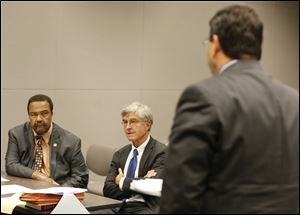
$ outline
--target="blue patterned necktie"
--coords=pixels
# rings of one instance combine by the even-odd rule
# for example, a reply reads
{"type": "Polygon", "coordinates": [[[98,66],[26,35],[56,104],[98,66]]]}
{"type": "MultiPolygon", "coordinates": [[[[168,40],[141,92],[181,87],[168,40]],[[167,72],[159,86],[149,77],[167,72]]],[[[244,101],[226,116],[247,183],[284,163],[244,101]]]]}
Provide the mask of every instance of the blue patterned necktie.
{"type": "Polygon", "coordinates": [[[34,160],[33,162],[32,169],[40,172],[42,171],[43,155],[42,143],[43,137],[41,136],[36,136],[35,139],[36,139],[35,154],[34,160]]]}
{"type": "Polygon", "coordinates": [[[134,178],[135,172],[137,165],[137,159],[138,153],[137,149],[134,149],[133,154],[133,156],[131,160],[128,168],[126,177],[130,178],[134,178]]]}

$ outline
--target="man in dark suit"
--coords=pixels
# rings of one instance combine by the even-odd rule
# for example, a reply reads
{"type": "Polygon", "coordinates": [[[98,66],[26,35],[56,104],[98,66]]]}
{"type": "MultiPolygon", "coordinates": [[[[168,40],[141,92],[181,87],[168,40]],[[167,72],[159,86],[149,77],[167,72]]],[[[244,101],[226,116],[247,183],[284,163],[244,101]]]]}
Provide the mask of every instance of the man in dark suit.
{"type": "Polygon", "coordinates": [[[116,152],[114,153],[109,172],[105,182],[103,190],[104,196],[125,201],[124,202],[123,207],[111,210],[115,213],[152,213],[157,212],[159,203],[157,197],[137,193],[131,190],[129,185],[131,180],[134,178],[153,177],[159,178],[161,174],[165,159],[165,152],[166,146],[154,139],[150,135],[150,130],[153,123],[153,117],[149,107],[138,102],[135,102],[123,109],[121,113],[122,117],[122,124],[126,135],[131,144],[125,146],[116,152]],[[132,169],[132,164],[135,159],[135,168],[132,169]]]}
{"type": "Polygon", "coordinates": [[[20,177],[31,178],[46,181],[58,185],[86,188],[88,181],[88,171],[81,150],[81,140],[73,134],[52,122],[53,110],[53,102],[47,95],[35,95],[30,98],[28,102],[27,108],[29,119],[30,121],[9,130],[9,141],[6,156],[6,170],[7,174],[20,177]]]}
{"type": "Polygon", "coordinates": [[[160,213],[299,213],[299,92],[271,78],[260,66],[263,26],[256,13],[250,8],[246,6],[229,6],[217,12],[215,16],[210,20],[210,33],[208,45],[208,62],[214,77],[188,87],[181,96],[178,103],[170,137],[165,168],[162,174],[164,179],[160,207],[160,213]]]}

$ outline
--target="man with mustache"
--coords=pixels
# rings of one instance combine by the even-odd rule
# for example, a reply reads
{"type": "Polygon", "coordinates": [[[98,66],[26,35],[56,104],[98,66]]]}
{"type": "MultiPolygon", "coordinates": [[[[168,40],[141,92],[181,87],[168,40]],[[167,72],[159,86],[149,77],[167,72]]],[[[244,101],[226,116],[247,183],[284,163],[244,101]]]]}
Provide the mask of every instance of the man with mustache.
{"type": "Polygon", "coordinates": [[[6,156],[6,165],[5,165],[7,174],[20,177],[29,178],[45,181],[57,185],[85,188],[87,187],[88,179],[88,172],[83,155],[81,151],[81,141],[78,137],[66,130],[60,127],[56,124],[52,122],[53,112],[53,102],[47,95],[34,95],[29,99],[27,107],[29,121],[23,124],[10,129],[8,133],[9,137],[9,141],[6,156]]]}

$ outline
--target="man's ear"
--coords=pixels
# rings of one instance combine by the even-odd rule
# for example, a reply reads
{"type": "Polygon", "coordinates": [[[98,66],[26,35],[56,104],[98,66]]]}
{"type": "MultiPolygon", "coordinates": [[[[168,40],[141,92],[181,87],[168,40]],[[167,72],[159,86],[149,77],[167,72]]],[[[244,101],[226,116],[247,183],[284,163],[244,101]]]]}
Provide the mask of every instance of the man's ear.
{"type": "Polygon", "coordinates": [[[211,41],[212,45],[212,51],[213,57],[217,57],[216,56],[220,51],[222,51],[221,45],[219,39],[219,37],[215,34],[213,34],[212,37],[211,41]]]}
{"type": "Polygon", "coordinates": [[[146,130],[150,132],[152,124],[153,123],[147,122],[146,122],[148,129],[146,130]]]}

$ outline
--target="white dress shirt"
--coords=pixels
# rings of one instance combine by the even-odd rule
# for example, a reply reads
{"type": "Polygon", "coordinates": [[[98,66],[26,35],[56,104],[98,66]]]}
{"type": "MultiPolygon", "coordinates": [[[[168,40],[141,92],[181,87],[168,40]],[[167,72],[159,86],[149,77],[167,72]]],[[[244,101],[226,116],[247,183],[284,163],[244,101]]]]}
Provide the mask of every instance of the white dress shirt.
{"type": "MultiPolygon", "coordinates": [[[[132,143],[132,147],[131,151],[128,156],[126,161],[123,173],[125,175],[120,179],[119,186],[119,187],[122,191],[123,185],[123,184],[125,177],[127,174],[129,164],[131,159],[132,159],[133,155],[134,148],[135,150],[136,148],[138,152],[137,161],[137,166],[136,168],[134,177],[137,178],[138,176],[139,167],[141,158],[146,147],[150,139],[150,135],[149,134],[146,140],[146,141],[137,148],[134,147],[132,143]]],[[[145,201],[141,195],[137,194],[126,200],[127,202],[132,201],[136,201],[145,202],[145,201]]]]}

